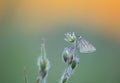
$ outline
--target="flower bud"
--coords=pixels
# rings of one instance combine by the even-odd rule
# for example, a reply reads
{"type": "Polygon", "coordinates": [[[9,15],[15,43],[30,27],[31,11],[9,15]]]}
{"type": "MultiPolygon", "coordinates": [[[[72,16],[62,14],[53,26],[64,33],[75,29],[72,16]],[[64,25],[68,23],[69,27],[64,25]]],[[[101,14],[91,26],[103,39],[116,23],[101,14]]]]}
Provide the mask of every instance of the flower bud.
{"type": "Polygon", "coordinates": [[[65,48],[62,55],[63,55],[63,60],[66,64],[69,54],[69,49],[67,48],[65,48]]]}
{"type": "Polygon", "coordinates": [[[45,70],[46,66],[47,63],[46,63],[45,59],[44,59],[40,61],[40,66],[41,70],[45,70]]]}
{"type": "Polygon", "coordinates": [[[74,55],[71,65],[72,70],[76,68],[76,67],[79,63],[79,59],[75,56],[74,55]]]}
{"type": "Polygon", "coordinates": [[[76,61],[73,61],[71,65],[71,67],[73,70],[76,66],[76,61]]]}
{"type": "Polygon", "coordinates": [[[62,83],[65,83],[67,80],[67,78],[64,78],[62,81],[62,83]]]}
{"type": "Polygon", "coordinates": [[[68,57],[68,64],[71,64],[72,62],[73,56],[72,55],[68,57]]]}
{"type": "Polygon", "coordinates": [[[50,69],[50,64],[48,59],[47,58],[45,48],[45,44],[44,39],[42,39],[41,50],[41,54],[38,58],[37,64],[39,68],[39,74],[36,80],[36,83],[39,83],[41,81],[43,83],[47,83],[45,81],[48,74],[48,70],[50,69]]]}
{"type": "Polygon", "coordinates": [[[76,37],[74,31],[73,33],[69,32],[70,33],[66,33],[65,36],[66,37],[65,40],[70,43],[74,43],[76,41],[76,37]]]}
{"type": "Polygon", "coordinates": [[[61,79],[61,83],[66,83],[69,78],[69,73],[65,71],[61,79]]]}
{"type": "Polygon", "coordinates": [[[44,70],[48,71],[50,68],[50,64],[47,58],[45,58],[39,57],[37,63],[37,64],[39,68],[39,70],[43,70],[44,72],[44,70]]]}
{"type": "Polygon", "coordinates": [[[50,64],[47,58],[45,49],[45,45],[44,40],[42,40],[41,49],[41,54],[38,58],[37,64],[39,68],[39,70],[46,71],[48,71],[50,67],[50,64]]]}

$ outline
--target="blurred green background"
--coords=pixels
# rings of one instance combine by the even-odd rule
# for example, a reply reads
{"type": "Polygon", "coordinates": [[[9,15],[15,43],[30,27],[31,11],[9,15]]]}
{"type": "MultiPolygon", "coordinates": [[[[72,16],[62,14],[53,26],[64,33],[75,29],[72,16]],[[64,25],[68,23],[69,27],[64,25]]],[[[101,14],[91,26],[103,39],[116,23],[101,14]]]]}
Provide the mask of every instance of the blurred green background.
{"type": "MultiPolygon", "coordinates": [[[[49,6],[42,8],[42,6],[39,6],[41,3],[36,4],[37,0],[35,0],[36,2],[32,0],[31,1],[30,0],[31,4],[26,2],[29,0],[23,0],[19,1],[11,0],[11,2],[8,0],[2,1],[0,2],[5,4],[1,5],[2,11],[0,14],[0,69],[0,83],[24,83],[24,77],[23,70],[25,65],[27,70],[28,79],[30,83],[35,83],[35,80],[38,74],[37,59],[40,54],[40,48],[41,38],[45,37],[46,41],[46,46],[47,56],[49,59],[51,66],[47,80],[47,83],[58,83],[63,73],[65,68],[65,64],[62,62],[61,55],[63,51],[64,48],[69,45],[68,43],[64,41],[64,33],[69,32],[74,32],[81,35],[93,44],[96,48],[96,52],[90,54],[86,54],[78,53],[78,55],[80,59],[80,64],[68,82],[69,83],[120,83],[120,41],[118,36],[117,38],[115,33],[115,35],[110,33],[107,34],[107,32],[112,32],[114,26],[110,27],[106,26],[101,25],[103,24],[97,24],[95,18],[93,22],[92,18],[84,18],[85,17],[90,16],[86,14],[84,16],[85,11],[82,11],[80,15],[82,18],[80,18],[75,9],[72,9],[76,11],[70,11],[68,10],[75,6],[73,6],[69,4],[63,6],[68,9],[60,8],[60,9],[56,11],[55,9],[49,11],[49,6]],[[66,11],[61,11],[61,10],[65,10],[66,11]],[[38,10],[33,10],[36,9],[38,10]]],[[[47,3],[47,1],[45,1],[43,6],[47,3]]],[[[60,3],[55,3],[58,4],[60,3]]],[[[99,17],[98,20],[99,22],[99,17]]]]}

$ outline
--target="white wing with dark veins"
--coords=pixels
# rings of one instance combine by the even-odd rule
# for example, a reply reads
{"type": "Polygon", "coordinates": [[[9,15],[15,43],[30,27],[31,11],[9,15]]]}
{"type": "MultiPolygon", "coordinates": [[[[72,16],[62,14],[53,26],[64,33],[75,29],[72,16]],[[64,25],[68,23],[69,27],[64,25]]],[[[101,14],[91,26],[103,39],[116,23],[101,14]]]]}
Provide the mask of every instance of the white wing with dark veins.
{"type": "Polygon", "coordinates": [[[90,43],[86,40],[84,38],[80,37],[79,42],[78,48],[79,47],[80,48],[80,52],[83,53],[91,53],[96,51],[96,48],[90,43]]]}

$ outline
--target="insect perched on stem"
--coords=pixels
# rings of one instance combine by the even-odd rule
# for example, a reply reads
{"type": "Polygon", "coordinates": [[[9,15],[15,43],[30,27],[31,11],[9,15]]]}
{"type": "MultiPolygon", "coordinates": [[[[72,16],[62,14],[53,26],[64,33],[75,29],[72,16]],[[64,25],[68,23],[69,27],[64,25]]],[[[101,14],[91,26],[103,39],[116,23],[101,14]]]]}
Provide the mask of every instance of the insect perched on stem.
{"type": "Polygon", "coordinates": [[[81,54],[82,53],[91,53],[96,51],[96,48],[90,43],[81,36],[76,36],[74,32],[67,32],[69,33],[65,33],[65,41],[66,41],[72,45],[70,47],[66,47],[63,52],[62,55],[62,59],[63,61],[67,66],[60,80],[60,83],[66,83],[73,73],[73,72],[78,65],[79,63],[79,59],[77,55],[76,54],[76,50],[79,50],[81,54]]]}

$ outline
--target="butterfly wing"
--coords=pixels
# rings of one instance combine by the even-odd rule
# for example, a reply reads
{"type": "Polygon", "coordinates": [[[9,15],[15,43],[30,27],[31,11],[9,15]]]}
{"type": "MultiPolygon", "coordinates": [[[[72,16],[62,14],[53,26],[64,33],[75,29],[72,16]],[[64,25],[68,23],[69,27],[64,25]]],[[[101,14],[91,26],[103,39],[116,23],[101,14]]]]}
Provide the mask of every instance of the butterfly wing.
{"type": "Polygon", "coordinates": [[[86,40],[84,38],[80,38],[79,42],[79,46],[78,47],[80,48],[80,52],[83,53],[91,53],[97,50],[96,49],[96,48],[86,40]]]}

